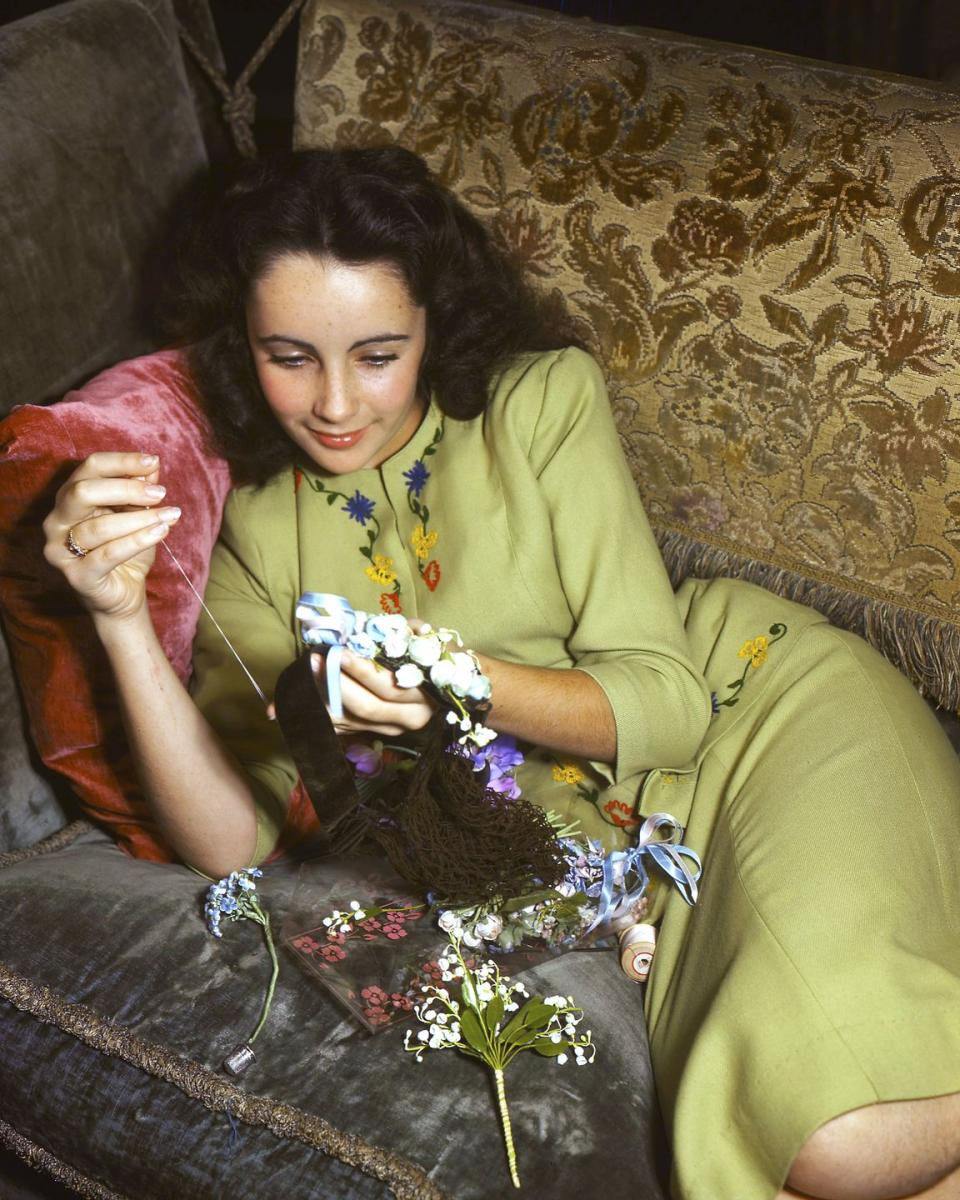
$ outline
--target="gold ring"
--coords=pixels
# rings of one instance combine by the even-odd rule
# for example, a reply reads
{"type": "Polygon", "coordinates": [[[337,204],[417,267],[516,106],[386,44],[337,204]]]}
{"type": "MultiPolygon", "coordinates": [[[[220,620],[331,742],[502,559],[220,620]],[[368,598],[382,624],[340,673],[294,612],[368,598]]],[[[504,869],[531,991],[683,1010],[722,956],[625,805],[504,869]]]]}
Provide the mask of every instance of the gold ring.
{"type": "Polygon", "coordinates": [[[85,557],[89,552],[77,542],[74,535],[72,526],[67,533],[65,543],[66,547],[70,553],[79,558],[85,557]]]}

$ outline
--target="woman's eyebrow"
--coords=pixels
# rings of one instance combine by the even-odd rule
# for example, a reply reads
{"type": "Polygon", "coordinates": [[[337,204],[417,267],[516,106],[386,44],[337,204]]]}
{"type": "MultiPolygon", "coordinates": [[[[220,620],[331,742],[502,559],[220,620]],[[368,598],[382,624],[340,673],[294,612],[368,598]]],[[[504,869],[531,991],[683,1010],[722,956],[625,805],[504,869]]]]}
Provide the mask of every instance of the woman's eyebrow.
{"type": "MultiPolygon", "coordinates": [[[[281,342],[295,346],[316,355],[316,348],[309,342],[288,335],[276,334],[256,338],[258,342],[265,345],[276,342],[281,342]]],[[[368,345],[375,344],[410,340],[410,335],[406,334],[387,332],[356,341],[349,347],[351,351],[368,345]]]]}
{"type": "Polygon", "coordinates": [[[367,345],[390,342],[410,340],[410,335],[397,333],[384,333],[354,342],[350,349],[353,350],[367,345]]]}
{"type": "Polygon", "coordinates": [[[267,335],[256,339],[261,344],[266,345],[275,342],[283,342],[300,348],[308,351],[316,355],[316,348],[310,343],[306,341],[286,335],[267,335]]]}

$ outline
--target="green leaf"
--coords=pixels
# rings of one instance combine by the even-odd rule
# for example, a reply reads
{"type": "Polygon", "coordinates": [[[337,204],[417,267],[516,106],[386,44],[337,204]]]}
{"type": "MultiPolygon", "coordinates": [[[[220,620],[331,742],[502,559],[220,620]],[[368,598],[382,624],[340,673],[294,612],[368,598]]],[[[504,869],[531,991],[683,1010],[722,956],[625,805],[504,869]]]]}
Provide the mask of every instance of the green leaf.
{"type": "Polygon", "coordinates": [[[504,1015],[504,1003],[501,995],[496,995],[487,1005],[484,1011],[484,1021],[490,1034],[494,1035],[504,1015]]]}
{"type": "Polygon", "coordinates": [[[332,506],[336,501],[338,497],[337,493],[333,492],[327,492],[327,500],[328,506],[332,506]]]}
{"type": "Polygon", "coordinates": [[[513,912],[540,902],[558,898],[559,894],[554,888],[540,890],[523,896],[513,898],[505,902],[500,908],[501,913],[513,912]]]}
{"type": "Polygon", "coordinates": [[[534,997],[527,1001],[519,1011],[518,1015],[527,1028],[544,1028],[556,1011],[553,1006],[545,1004],[542,1000],[534,997]]]}
{"type": "Polygon", "coordinates": [[[532,1047],[539,1055],[546,1057],[556,1057],[566,1052],[569,1047],[566,1041],[561,1040],[558,1044],[550,1041],[545,1041],[537,1044],[532,1047]]]}
{"type": "Polygon", "coordinates": [[[460,1019],[461,1031],[469,1046],[482,1055],[487,1049],[487,1041],[484,1034],[484,1030],[477,1012],[471,1007],[463,1007],[460,1019]]]}
{"type": "Polygon", "coordinates": [[[532,1029],[521,1024],[514,1025],[512,1020],[501,1033],[499,1037],[501,1044],[505,1043],[512,1046],[524,1047],[533,1042],[537,1037],[541,1036],[542,1030],[538,1028],[532,1029]]]}

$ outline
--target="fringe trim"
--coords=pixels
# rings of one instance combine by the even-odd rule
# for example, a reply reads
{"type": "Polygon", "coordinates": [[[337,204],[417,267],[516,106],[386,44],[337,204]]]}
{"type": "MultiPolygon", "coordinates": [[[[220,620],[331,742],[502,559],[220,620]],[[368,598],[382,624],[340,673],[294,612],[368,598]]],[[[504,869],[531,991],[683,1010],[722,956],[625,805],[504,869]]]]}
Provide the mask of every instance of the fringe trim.
{"type": "Polygon", "coordinates": [[[128,1200],[125,1196],[110,1190],[69,1166],[46,1149],[29,1140],[0,1118],[0,1144],[12,1151],[31,1168],[36,1171],[41,1171],[88,1200],[128,1200]]]}
{"type": "Polygon", "coordinates": [[[30,846],[0,854],[0,869],[12,866],[18,863],[58,851],[68,846],[82,834],[95,828],[90,822],[81,819],[73,822],[56,832],[30,846]]]}
{"type": "MultiPolygon", "coordinates": [[[[343,1132],[322,1119],[281,1102],[250,1095],[196,1063],[176,1055],[157,1043],[149,1042],[100,1017],[85,1005],[66,1002],[54,990],[26,979],[0,963],[0,995],[18,1009],[54,1026],[99,1051],[120,1059],[178,1088],[181,1092],[215,1112],[225,1112],[250,1125],[262,1126],[280,1138],[295,1139],[388,1184],[398,1200],[447,1200],[446,1194],[430,1181],[422,1169],[401,1156],[372,1145],[357,1136],[343,1132]]],[[[104,1193],[105,1200],[112,1200],[112,1193],[104,1193]]]]}
{"type": "Polygon", "coordinates": [[[859,634],[913,681],[923,696],[956,713],[960,707],[960,626],[886,600],[875,598],[824,581],[812,579],[792,570],[750,559],[725,548],[698,541],[685,534],[660,528],[655,532],[674,588],[689,577],[701,578],[730,577],[752,582],[776,594],[815,609],[839,627],[859,634]]]}

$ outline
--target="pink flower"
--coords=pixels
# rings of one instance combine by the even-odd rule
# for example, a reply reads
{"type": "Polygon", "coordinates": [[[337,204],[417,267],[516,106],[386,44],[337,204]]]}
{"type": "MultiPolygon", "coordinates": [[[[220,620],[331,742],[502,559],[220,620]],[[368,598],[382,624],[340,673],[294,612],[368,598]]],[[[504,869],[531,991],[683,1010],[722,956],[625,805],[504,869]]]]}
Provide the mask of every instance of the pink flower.
{"type": "Polygon", "coordinates": [[[380,921],[375,917],[370,917],[359,923],[359,928],[368,932],[372,932],[376,930],[380,930],[382,926],[380,921]]]}
{"type": "Polygon", "coordinates": [[[387,994],[383,989],[378,986],[371,985],[361,990],[361,996],[372,1005],[378,1006],[382,1006],[388,998],[387,994]]]}
{"type": "Polygon", "coordinates": [[[335,962],[346,958],[346,953],[339,945],[328,945],[321,948],[319,952],[322,958],[329,962],[335,962]]]}
{"type": "Polygon", "coordinates": [[[410,1011],[413,1006],[413,1001],[411,997],[400,993],[394,993],[390,995],[390,1000],[394,1008],[401,1011],[410,1011]]]}
{"type": "Polygon", "coordinates": [[[292,945],[308,954],[311,954],[320,948],[320,944],[314,939],[307,935],[303,935],[294,939],[292,945]]]}
{"type": "Polygon", "coordinates": [[[390,922],[383,925],[382,931],[390,940],[396,940],[407,936],[406,931],[401,924],[390,922]]]}
{"type": "Polygon", "coordinates": [[[389,1014],[381,1007],[376,1006],[364,1009],[364,1015],[370,1024],[377,1025],[389,1022],[390,1018],[389,1014]]]}

